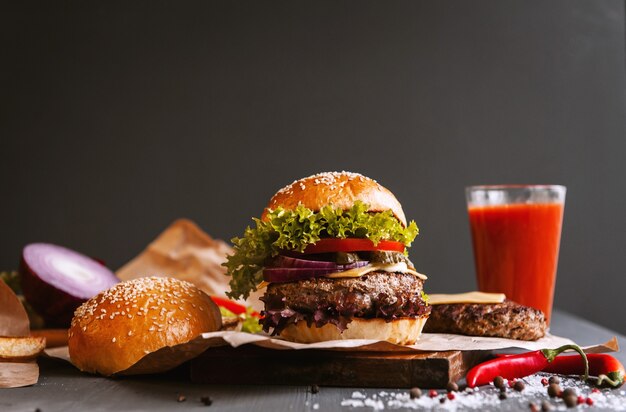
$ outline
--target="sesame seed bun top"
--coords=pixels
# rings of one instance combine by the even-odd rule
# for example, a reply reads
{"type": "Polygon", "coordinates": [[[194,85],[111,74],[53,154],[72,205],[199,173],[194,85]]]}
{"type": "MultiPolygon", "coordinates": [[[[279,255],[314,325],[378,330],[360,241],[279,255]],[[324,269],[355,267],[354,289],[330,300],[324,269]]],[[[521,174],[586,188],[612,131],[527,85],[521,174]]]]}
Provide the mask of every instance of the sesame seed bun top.
{"type": "Polygon", "coordinates": [[[97,373],[108,376],[126,370],[148,354],[167,346],[173,346],[187,342],[204,332],[211,332],[221,329],[221,316],[218,308],[208,295],[190,283],[173,278],[155,277],[147,277],[122,282],[90,299],[77,309],[71,323],[68,342],[71,361],[82,371],[97,373]]]}
{"type": "Polygon", "coordinates": [[[400,204],[393,194],[374,180],[357,173],[344,172],[329,172],[316,174],[296,181],[278,191],[270,200],[262,215],[262,220],[267,220],[268,209],[273,210],[279,207],[290,210],[294,209],[300,204],[316,212],[325,206],[329,205],[346,210],[351,208],[358,199],[369,206],[369,212],[381,212],[390,209],[395,216],[406,227],[406,219],[400,204]]]}

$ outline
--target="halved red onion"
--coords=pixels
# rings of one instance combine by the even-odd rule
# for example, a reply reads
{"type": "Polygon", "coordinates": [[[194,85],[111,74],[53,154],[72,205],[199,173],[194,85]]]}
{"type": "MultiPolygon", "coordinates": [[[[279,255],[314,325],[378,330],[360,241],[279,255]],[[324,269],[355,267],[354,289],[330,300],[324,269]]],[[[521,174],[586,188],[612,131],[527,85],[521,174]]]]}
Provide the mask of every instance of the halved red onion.
{"type": "Polygon", "coordinates": [[[69,326],[75,309],[88,299],[120,282],[114,273],[97,261],[72,250],[56,245],[44,243],[34,243],[26,246],[23,251],[20,267],[22,287],[25,298],[46,321],[46,326],[65,327],[69,326]]]}

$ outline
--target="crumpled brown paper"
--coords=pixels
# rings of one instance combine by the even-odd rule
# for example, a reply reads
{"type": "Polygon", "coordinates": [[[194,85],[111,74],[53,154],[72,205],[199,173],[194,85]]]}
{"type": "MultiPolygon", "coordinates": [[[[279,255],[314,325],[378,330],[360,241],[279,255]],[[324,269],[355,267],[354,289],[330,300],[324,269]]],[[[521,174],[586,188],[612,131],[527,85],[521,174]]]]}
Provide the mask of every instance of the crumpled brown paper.
{"type": "Polygon", "coordinates": [[[19,299],[15,294],[12,289],[8,287],[4,281],[0,281],[0,336],[11,337],[17,337],[28,336],[30,332],[30,325],[28,316],[24,308],[19,299]]]}
{"type": "MultiPolygon", "coordinates": [[[[8,287],[4,281],[0,280],[0,336],[13,337],[22,337],[30,335],[30,328],[28,316],[23,306],[13,291],[8,287]]],[[[39,370],[38,365],[34,362],[0,362],[0,388],[12,388],[32,385],[38,382],[39,370]]]]}
{"type": "MultiPolygon", "coordinates": [[[[178,219],[168,227],[137,256],[118,270],[116,274],[120,279],[125,280],[148,276],[166,276],[188,281],[192,283],[209,295],[225,296],[226,291],[230,290],[228,283],[230,279],[226,274],[226,268],[220,265],[226,261],[226,257],[234,252],[231,246],[219,239],[214,239],[202,230],[193,222],[187,219],[178,219]]],[[[264,307],[258,299],[265,291],[256,291],[247,300],[240,302],[258,311],[264,307]]]]}
{"type": "Polygon", "coordinates": [[[120,279],[126,280],[149,276],[164,276],[173,277],[191,282],[210,295],[224,295],[228,288],[228,279],[225,274],[225,269],[221,264],[225,262],[227,254],[232,254],[233,250],[228,244],[223,241],[214,239],[204,232],[192,221],[185,219],[179,219],[174,222],[153,241],[136,257],[119,269],[116,273],[120,279]]]}

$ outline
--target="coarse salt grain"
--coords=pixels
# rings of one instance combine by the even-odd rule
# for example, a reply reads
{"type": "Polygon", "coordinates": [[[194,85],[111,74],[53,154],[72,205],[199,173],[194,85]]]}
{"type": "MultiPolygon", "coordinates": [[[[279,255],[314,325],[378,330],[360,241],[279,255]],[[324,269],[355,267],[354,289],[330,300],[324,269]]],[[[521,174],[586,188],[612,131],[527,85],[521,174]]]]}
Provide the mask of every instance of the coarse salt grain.
{"type": "MultiPolygon", "coordinates": [[[[524,392],[507,391],[509,400],[502,401],[498,398],[499,390],[491,385],[478,389],[455,392],[455,398],[442,404],[439,396],[432,398],[425,396],[419,398],[411,399],[408,390],[404,392],[392,392],[380,391],[371,395],[358,391],[353,392],[351,398],[341,400],[341,406],[348,406],[354,408],[370,408],[374,410],[391,409],[407,409],[416,410],[431,409],[455,411],[460,410],[494,410],[503,407],[505,403],[513,399],[523,403],[531,402],[540,403],[545,400],[551,403],[555,410],[566,410],[564,403],[560,400],[550,399],[540,379],[551,376],[547,374],[537,374],[521,379],[526,385],[524,392]]],[[[593,402],[593,406],[601,409],[619,411],[626,411],[625,391],[617,391],[606,389],[600,392],[593,392],[593,387],[577,378],[567,377],[562,377],[562,387],[573,387],[586,398],[590,398],[593,402]]]]}

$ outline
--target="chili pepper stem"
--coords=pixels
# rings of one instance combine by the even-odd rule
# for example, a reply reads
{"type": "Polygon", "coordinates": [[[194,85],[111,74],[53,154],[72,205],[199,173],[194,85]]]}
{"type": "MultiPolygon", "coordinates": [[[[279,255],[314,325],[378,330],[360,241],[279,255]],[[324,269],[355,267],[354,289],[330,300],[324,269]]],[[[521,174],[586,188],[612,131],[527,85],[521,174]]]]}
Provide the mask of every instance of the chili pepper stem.
{"type": "Polygon", "coordinates": [[[577,345],[573,344],[568,344],[555,349],[542,349],[541,351],[546,358],[548,362],[551,362],[561,353],[568,350],[573,350],[579,353],[583,359],[585,367],[585,372],[582,380],[588,380],[589,374],[589,365],[587,357],[583,350],[577,345]]]}
{"type": "Polygon", "coordinates": [[[623,378],[619,372],[613,372],[606,374],[599,374],[596,385],[600,386],[604,383],[606,383],[610,386],[614,388],[621,386],[623,383],[623,378]]]}

